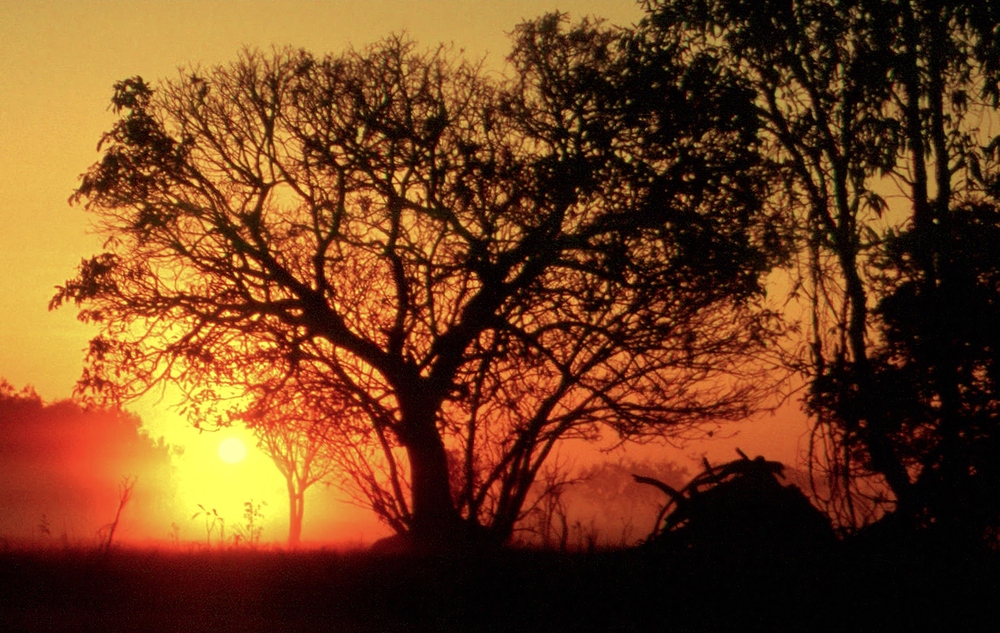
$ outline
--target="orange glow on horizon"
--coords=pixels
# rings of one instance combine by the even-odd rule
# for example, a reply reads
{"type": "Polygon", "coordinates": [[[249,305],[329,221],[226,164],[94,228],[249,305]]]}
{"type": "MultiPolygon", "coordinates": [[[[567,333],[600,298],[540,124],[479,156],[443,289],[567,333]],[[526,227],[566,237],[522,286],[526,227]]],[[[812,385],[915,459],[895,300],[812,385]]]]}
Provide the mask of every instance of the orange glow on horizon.
{"type": "MultiPolygon", "coordinates": [[[[236,425],[214,431],[200,431],[178,415],[175,406],[168,404],[177,396],[168,392],[152,402],[143,401],[136,407],[147,433],[155,437],[161,435],[183,448],[172,455],[173,477],[177,489],[170,506],[179,528],[177,538],[182,544],[218,546],[218,533],[207,536],[203,517],[191,518],[203,508],[209,512],[215,511],[224,522],[229,545],[237,527],[244,524],[248,501],[263,514],[261,543],[271,546],[285,547],[288,535],[289,502],[285,479],[269,456],[259,448],[257,439],[251,431],[236,425]],[[241,451],[243,458],[235,459],[241,451]]],[[[378,523],[370,511],[345,503],[336,487],[316,484],[307,491],[303,527],[303,546],[352,546],[371,542],[387,534],[385,527],[378,523]]],[[[167,535],[165,529],[163,536],[154,534],[154,540],[167,535]]]]}
{"type": "MultiPolygon", "coordinates": [[[[258,1],[240,4],[238,10],[221,0],[161,2],[80,0],[72,3],[0,2],[0,174],[0,216],[5,230],[0,233],[0,307],[0,376],[18,387],[32,384],[47,403],[70,396],[94,327],[77,322],[74,308],[46,311],[55,287],[72,277],[79,261],[102,251],[101,240],[89,230],[85,210],[66,204],[81,175],[99,156],[96,145],[113,120],[107,106],[114,82],[139,74],[150,81],[176,77],[178,66],[226,64],[243,48],[304,47],[317,54],[362,46],[404,30],[424,47],[450,42],[470,60],[485,59],[485,66],[499,69],[510,46],[507,34],[521,21],[562,7],[574,18],[590,15],[606,18],[610,24],[627,25],[641,18],[643,11],[635,0],[578,0],[562,4],[553,0],[427,0],[258,1]]],[[[120,540],[214,544],[201,519],[191,519],[202,507],[224,517],[229,536],[243,518],[246,503],[263,504],[263,542],[282,544],[287,536],[288,498],[285,479],[251,434],[240,427],[199,433],[168,404],[176,399],[158,392],[128,406],[141,417],[143,432],[170,445],[171,491],[158,498],[156,516],[138,516],[140,504],[125,508],[120,540]]],[[[306,544],[370,542],[388,533],[370,511],[344,502],[335,488],[317,484],[307,491],[303,538],[306,544]]],[[[634,454],[695,461],[705,449],[713,461],[733,458],[733,446],[789,462],[805,429],[796,411],[785,417],[731,427],[747,429],[741,438],[678,449],[655,446],[635,449],[634,454]]],[[[92,539],[95,530],[68,511],[32,507],[19,529],[35,530],[43,512],[56,534],[66,525],[82,539],[92,539]]],[[[79,450],[87,460],[103,458],[111,491],[97,509],[101,525],[114,516],[116,480],[131,473],[129,465],[81,444],[79,450]]],[[[167,484],[142,472],[136,484],[136,501],[167,484]]],[[[581,465],[607,457],[573,445],[566,450],[581,465]]],[[[90,467],[73,463],[82,484],[93,485],[90,467]]]]}

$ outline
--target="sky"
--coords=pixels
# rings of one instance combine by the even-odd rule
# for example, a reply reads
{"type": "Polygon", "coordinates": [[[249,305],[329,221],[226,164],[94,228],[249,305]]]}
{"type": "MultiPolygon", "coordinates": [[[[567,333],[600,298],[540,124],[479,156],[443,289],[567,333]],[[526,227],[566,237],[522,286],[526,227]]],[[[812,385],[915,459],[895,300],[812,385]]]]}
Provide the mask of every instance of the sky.
{"type": "Polygon", "coordinates": [[[76,322],[73,308],[46,311],[55,287],[70,277],[81,259],[99,250],[101,240],[89,233],[85,211],[67,204],[82,172],[98,158],[96,144],[113,120],[107,108],[115,81],[137,75],[149,80],[175,77],[179,68],[190,64],[213,65],[233,60],[241,48],[302,47],[316,53],[340,51],[351,45],[359,47],[401,30],[429,47],[443,41],[499,67],[508,51],[507,33],[519,22],[552,10],[567,10],[574,16],[603,15],[610,23],[628,25],[642,16],[634,0],[300,0],[294,1],[78,0],[72,1],[0,0],[0,235],[0,375],[16,385],[31,383],[44,399],[67,397],[80,372],[83,348],[93,331],[76,322]]]}
{"type": "MultiPolygon", "coordinates": [[[[209,66],[232,60],[242,48],[303,47],[315,53],[338,52],[351,45],[359,47],[401,30],[428,47],[444,41],[499,69],[509,47],[507,35],[518,22],[555,10],[568,11],[574,18],[592,14],[617,25],[629,25],[642,17],[640,6],[632,0],[298,0],[287,1],[219,0],[0,0],[0,367],[0,376],[16,386],[32,385],[46,402],[68,398],[81,371],[84,351],[94,330],[78,322],[72,306],[49,312],[47,306],[57,286],[72,276],[80,260],[100,251],[101,240],[90,231],[84,209],[67,203],[81,175],[98,157],[96,145],[113,120],[107,107],[115,81],[137,75],[149,80],[174,77],[179,68],[193,64],[209,66]]],[[[249,475],[273,470],[266,481],[268,503],[282,507],[282,480],[264,456],[252,450],[245,461],[223,467],[215,452],[223,434],[206,437],[185,425],[164,400],[150,399],[135,405],[149,433],[185,450],[177,463],[189,507],[210,479],[236,513],[242,500],[265,485],[249,475]]],[[[790,461],[802,444],[803,418],[786,413],[733,439],[712,445],[712,454],[734,457],[732,446],[768,450],[769,457],[790,461]]]]}

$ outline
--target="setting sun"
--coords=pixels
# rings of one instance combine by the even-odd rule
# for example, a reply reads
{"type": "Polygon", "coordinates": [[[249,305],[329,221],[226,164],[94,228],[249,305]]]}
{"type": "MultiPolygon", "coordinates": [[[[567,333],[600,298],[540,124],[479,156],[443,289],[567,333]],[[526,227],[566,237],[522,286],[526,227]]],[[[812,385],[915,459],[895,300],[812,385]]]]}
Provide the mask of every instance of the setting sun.
{"type": "Polygon", "coordinates": [[[228,437],[220,442],[218,449],[219,457],[226,463],[234,464],[243,460],[246,456],[247,450],[243,441],[235,437],[228,437]]]}

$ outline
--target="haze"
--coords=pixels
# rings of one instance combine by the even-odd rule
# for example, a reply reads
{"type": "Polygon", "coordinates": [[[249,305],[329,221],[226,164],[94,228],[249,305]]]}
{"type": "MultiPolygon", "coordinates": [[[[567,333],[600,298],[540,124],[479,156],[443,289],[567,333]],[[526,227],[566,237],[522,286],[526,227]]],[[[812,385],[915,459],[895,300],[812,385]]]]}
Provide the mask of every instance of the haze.
{"type": "MultiPolygon", "coordinates": [[[[573,16],[597,15],[614,24],[628,25],[642,16],[638,4],[629,0],[530,0],[495,2],[484,0],[342,0],[277,2],[111,1],[43,2],[8,0],[0,3],[0,199],[0,315],[0,375],[16,388],[31,384],[47,404],[70,397],[92,329],[76,322],[74,310],[46,311],[55,287],[71,276],[80,259],[101,249],[98,239],[88,232],[85,212],[66,203],[82,172],[99,157],[94,146],[113,120],[107,108],[113,82],[139,74],[148,80],[174,76],[178,67],[189,64],[213,65],[231,60],[241,48],[302,47],[318,53],[362,45],[403,29],[426,47],[449,41],[472,58],[484,58],[488,66],[500,69],[508,48],[507,33],[520,21],[555,9],[570,10],[573,16]]],[[[221,434],[200,434],[188,426],[170,406],[172,395],[158,393],[135,405],[145,434],[170,446],[176,489],[165,495],[155,521],[136,522],[128,536],[137,539],[167,539],[171,521],[180,524],[186,538],[197,538],[199,526],[189,519],[199,503],[236,518],[246,500],[267,501],[267,540],[281,540],[287,501],[279,473],[246,437],[249,450],[246,459],[233,464],[222,463],[217,452],[221,434]]],[[[635,453],[682,460],[705,453],[720,460],[734,458],[733,446],[792,463],[806,422],[791,407],[780,416],[752,424],[737,438],[678,449],[659,447],[635,453]]],[[[307,499],[306,540],[368,541],[384,533],[366,513],[336,500],[332,490],[319,489],[307,499]]],[[[104,486],[129,473],[128,463],[105,464],[104,486]]],[[[21,529],[34,530],[40,509],[24,509],[21,529]]],[[[580,453],[582,463],[604,458],[580,453]]]]}

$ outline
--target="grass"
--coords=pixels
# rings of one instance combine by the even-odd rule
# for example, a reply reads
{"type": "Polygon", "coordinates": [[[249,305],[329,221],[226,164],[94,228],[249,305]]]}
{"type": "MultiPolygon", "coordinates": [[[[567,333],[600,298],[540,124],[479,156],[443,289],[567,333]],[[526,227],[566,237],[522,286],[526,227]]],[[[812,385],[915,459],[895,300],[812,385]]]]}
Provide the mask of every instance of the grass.
{"type": "Polygon", "coordinates": [[[950,630],[976,630],[978,621],[995,623],[1000,599],[1000,574],[995,560],[929,562],[920,556],[882,557],[841,552],[805,560],[708,561],[663,556],[644,550],[568,553],[515,550],[479,556],[379,557],[360,552],[298,552],[238,550],[193,552],[117,549],[105,555],[88,549],[0,552],[0,631],[427,631],[872,630],[925,630],[936,622],[950,630]]]}

